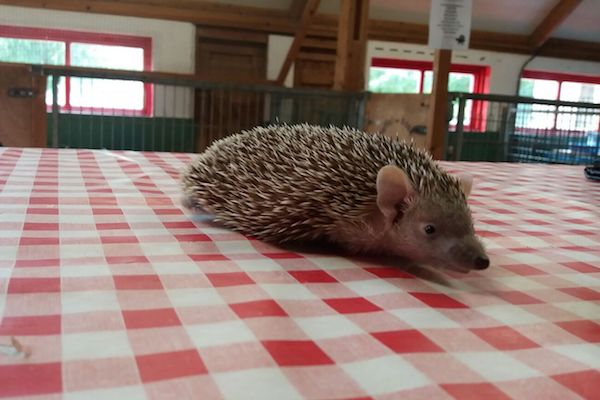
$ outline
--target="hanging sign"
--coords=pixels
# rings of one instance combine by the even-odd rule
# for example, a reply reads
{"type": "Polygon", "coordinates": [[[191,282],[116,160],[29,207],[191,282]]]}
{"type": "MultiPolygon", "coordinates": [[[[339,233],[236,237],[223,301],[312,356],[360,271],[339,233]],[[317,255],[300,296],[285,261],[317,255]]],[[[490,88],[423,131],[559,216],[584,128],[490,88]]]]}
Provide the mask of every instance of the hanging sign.
{"type": "Polygon", "coordinates": [[[471,27],[472,0],[431,0],[431,6],[429,24],[429,40],[428,44],[430,48],[439,49],[463,50],[469,48],[469,43],[471,27]]]}

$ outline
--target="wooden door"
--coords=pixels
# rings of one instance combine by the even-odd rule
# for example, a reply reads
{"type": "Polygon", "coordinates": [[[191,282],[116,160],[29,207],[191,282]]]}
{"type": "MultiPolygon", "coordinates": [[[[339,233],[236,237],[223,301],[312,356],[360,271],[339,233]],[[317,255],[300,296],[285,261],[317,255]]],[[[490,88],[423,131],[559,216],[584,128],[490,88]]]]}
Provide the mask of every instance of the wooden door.
{"type": "MultiPolygon", "coordinates": [[[[207,80],[228,83],[255,83],[262,84],[266,82],[266,50],[267,38],[265,34],[219,29],[198,28],[196,55],[196,73],[199,78],[207,80]]],[[[198,125],[196,141],[196,151],[202,151],[215,140],[261,124],[264,118],[264,94],[259,92],[224,89],[197,89],[195,96],[195,120],[198,125]]]]}
{"type": "Polygon", "coordinates": [[[29,67],[24,65],[0,64],[0,145],[7,147],[43,147],[47,145],[45,92],[46,88],[46,77],[31,72],[29,67]]]}

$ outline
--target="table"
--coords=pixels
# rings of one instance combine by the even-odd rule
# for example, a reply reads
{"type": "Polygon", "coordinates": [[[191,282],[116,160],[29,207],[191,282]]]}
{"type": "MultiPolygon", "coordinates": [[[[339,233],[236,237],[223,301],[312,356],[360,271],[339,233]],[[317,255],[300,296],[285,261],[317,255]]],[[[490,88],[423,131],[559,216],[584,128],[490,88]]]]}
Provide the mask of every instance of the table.
{"type": "Polygon", "coordinates": [[[297,398],[458,399],[567,399],[600,399],[600,184],[584,180],[582,167],[532,164],[444,163],[450,171],[472,171],[476,185],[470,200],[478,231],[488,248],[493,265],[488,270],[466,274],[400,269],[370,258],[351,258],[329,254],[293,252],[248,239],[212,224],[209,216],[194,214],[179,205],[178,172],[193,155],[92,150],[0,148],[0,397],[47,399],[293,399],[297,398]]]}

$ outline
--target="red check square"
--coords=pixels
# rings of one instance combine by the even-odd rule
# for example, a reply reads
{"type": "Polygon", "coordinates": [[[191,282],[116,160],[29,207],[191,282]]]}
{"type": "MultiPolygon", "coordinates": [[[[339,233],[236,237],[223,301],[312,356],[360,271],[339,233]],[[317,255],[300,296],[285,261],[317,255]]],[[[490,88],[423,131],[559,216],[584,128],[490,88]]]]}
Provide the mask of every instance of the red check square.
{"type": "Polygon", "coordinates": [[[511,398],[494,385],[489,383],[473,383],[469,384],[445,384],[441,385],[442,388],[457,400],[478,400],[482,399],[491,400],[510,400],[511,398]]]}
{"type": "Polygon", "coordinates": [[[25,222],[23,228],[24,231],[58,231],[59,229],[59,224],[57,223],[39,223],[25,222]]]}
{"type": "Polygon", "coordinates": [[[58,198],[56,197],[31,197],[29,203],[31,205],[55,205],[59,204],[58,198]]]}
{"type": "Polygon", "coordinates": [[[190,221],[167,221],[163,222],[163,224],[166,228],[171,229],[194,229],[197,227],[190,221]]]}
{"type": "Polygon", "coordinates": [[[175,235],[175,238],[180,242],[202,242],[211,241],[210,237],[208,235],[202,234],[178,234],[180,235],[175,235]]]}
{"type": "Polygon", "coordinates": [[[138,240],[136,236],[132,235],[128,236],[101,236],[101,242],[104,244],[115,244],[138,243],[138,240]]]}
{"type": "Polygon", "coordinates": [[[512,304],[518,305],[533,304],[539,304],[544,302],[542,301],[522,292],[514,290],[515,291],[502,291],[494,293],[499,297],[508,302],[512,304]]]}
{"type": "Polygon", "coordinates": [[[498,349],[507,351],[514,350],[540,347],[539,345],[508,326],[501,326],[503,327],[477,328],[471,329],[472,332],[490,344],[498,349]]]}
{"type": "Polygon", "coordinates": [[[410,292],[408,293],[431,307],[436,308],[468,308],[468,306],[444,294],[438,293],[411,292],[410,292]]]}
{"type": "Polygon", "coordinates": [[[249,285],[255,283],[246,273],[242,272],[233,272],[229,273],[211,273],[205,274],[210,281],[214,287],[238,286],[243,285],[249,285]]]}
{"type": "Polygon", "coordinates": [[[571,288],[563,288],[558,290],[585,301],[596,301],[600,300],[600,292],[584,287],[575,287],[571,288]]]}
{"type": "Polygon", "coordinates": [[[130,225],[128,223],[122,222],[124,223],[96,223],[96,229],[99,230],[125,230],[130,229],[130,225]]]}
{"type": "Polygon", "coordinates": [[[21,237],[19,244],[22,246],[46,245],[59,246],[59,237],[21,237]]]}
{"type": "Polygon", "coordinates": [[[196,350],[186,350],[184,351],[172,352],[137,356],[136,360],[142,381],[147,382],[178,378],[187,376],[207,374],[207,368],[196,350]]]}
{"type": "Polygon", "coordinates": [[[354,298],[348,298],[324,299],[323,301],[339,313],[344,314],[363,313],[381,311],[382,309],[378,306],[361,297],[356,297],[354,298]]]}
{"type": "Polygon", "coordinates": [[[264,256],[275,260],[278,259],[297,259],[304,258],[303,256],[297,253],[289,252],[282,252],[280,253],[265,253],[263,254],[264,256]]]}
{"type": "Polygon", "coordinates": [[[209,261],[227,261],[230,259],[229,258],[222,254],[193,254],[188,256],[194,261],[204,262],[209,261]]]}
{"type": "Polygon", "coordinates": [[[0,397],[4,397],[31,396],[45,394],[58,393],[62,392],[62,369],[60,363],[51,363],[39,364],[25,363],[27,364],[7,365],[0,365],[0,397]]]}
{"type": "Polygon", "coordinates": [[[134,329],[173,326],[182,325],[174,309],[170,308],[166,308],[164,309],[134,310],[123,310],[122,313],[127,329],[134,329]]]}
{"type": "Polygon", "coordinates": [[[389,268],[386,267],[382,268],[365,268],[365,270],[381,278],[397,278],[410,279],[414,279],[414,276],[406,272],[399,269],[393,268],[389,268]]]}
{"type": "Polygon", "coordinates": [[[17,293],[45,293],[60,292],[61,283],[59,278],[11,278],[8,287],[8,294],[17,293]]]}
{"type": "Polygon", "coordinates": [[[312,341],[293,341],[263,341],[262,343],[274,360],[281,366],[298,366],[319,365],[334,364],[334,361],[312,341]]]}
{"type": "Polygon", "coordinates": [[[553,376],[553,379],[574,392],[578,394],[585,399],[600,399],[600,372],[596,370],[590,370],[588,371],[583,371],[553,376]]]}
{"type": "Polygon", "coordinates": [[[399,330],[401,331],[378,332],[372,334],[373,337],[392,350],[397,353],[408,353],[431,352],[443,352],[444,350],[420,332],[416,330],[399,330]]]}
{"type": "Polygon", "coordinates": [[[298,270],[296,271],[288,271],[288,273],[294,277],[298,282],[303,283],[324,283],[337,282],[337,280],[326,272],[322,270],[298,270]]]}
{"type": "Polygon", "coordinates": [[[261,300],[255,301],[234,304],[230,304],[230,306],[235,313],[241,318],[265,317],[268,316],[286,316],[288,315],[281,307],[278,303],[273,300],[261,300]]]}
{"type": "Polygon", "coordinates": [[[60,266],[60,259],[32,259],[30,260],[17,260],[15,263],[15,267],[18,268],[43,267],[56,267],[60,266]]]}
{"type": "Polygon", "coordinates": [[[561,263],[561,264],[578,272],[585,273],[592,273],[599,272],[600,268],[599,268],[588,263],[582,262],[568,262],[566,263],[561,263]]]}
{"type": "Polygon", "coordinates": [[[115,285],[116,290],[150,290],[163,289],[163,286],[160,280],[158,275],[114,275],[113,278],[115,285]]]}
{"type": "Polygon", "coordinates": [[[42,316],[24,316],[14,317],[6,316],[1,320],[0,327],[0,335],[8,336],[31,335],[53,335],[60,334],[61,330],[61,315],[44,315],[42,316]]]}
{"type": "Polygon", "coordinates": [[[556,324],[570,333],[588,342],[592,343],[596,343],[600,342],[600,325],[592,321],[584,320],[574,321],[560,322],[556,323],[556,324]]]}

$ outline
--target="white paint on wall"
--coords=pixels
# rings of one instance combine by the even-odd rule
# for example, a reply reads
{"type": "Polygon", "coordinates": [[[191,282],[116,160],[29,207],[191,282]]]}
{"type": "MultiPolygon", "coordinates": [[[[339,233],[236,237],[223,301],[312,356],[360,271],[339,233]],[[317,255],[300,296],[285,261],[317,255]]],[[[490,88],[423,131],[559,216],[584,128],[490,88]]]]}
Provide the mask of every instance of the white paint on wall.
{"type": "MultiPolygon", "coordinates": [[[[475,50],[453,51],[452,58],[453,63],[476,65],[485,65],[490,67],[490,93],[508,95],[515,95],[520,71],[523,65],[529,57],[524,55],[475,50]]],[[[405,60],[428,61],[433,61],[433,50],[423,45],[375,41],[369,41],[367,51],[368,66],[373,57],[392,58],[405,60]]],[[[542,57],[537,57],[527,67],[527,69],[566,73],[600,76],[600,63],[575,60],[570,60],[542,57]]],[[[368,69],[366,73],[368,78],[368,69]]]]}
{"type": "MultiPolygon", "coordinates": [[[[269,35],[268,38],[267,61],[267,79],[272,80],[277,79],[281,68],[293,41],[293,37],[278,35],[269,35]]],[[[293,87],[294,66],[293,64],[284,82],[284,86],[293,87]]]]}
{"type": "MultiPolygon", "coordinates": [[[[150,19],[70,12],[6,6],[0,6],[0,25],[68,30],[99,33],[120,34],[133,36],[150,37],[152,41],[152,69],[156,71],[189,74],[193,74],[195,70],[195,29],[194,24],[150,19]]],[[[193,115],[193,91],[182,87],[155,85],[154,90],[154,116],[189,118],[193,115]]]]}
{"type": "Polygon", "coordinates": [[[0,6],[0,25],[56,29],[103,33],[119,34],[148,37],[152,38],[153,70],[158,71],[182,73],[193,73],[195,68],[195,29],[194,24],[141,18],[114,16],[84,13],[49,10],[8,6],[0,6]]]}
{"type": "MultiPolygon", "coordinates": [[[[514,95],[516,91],[520,70],[529,57],[525,55],[475,50],[453,51],[452,63],[490,66],[490,93],[508,95],[514,95]]],[[[433,50],[423,45],[377,41],[368,41],[366,64],[367,62],[365,85],[368,85],[368,68],[373,57],[391,58],[403,60],[428,61],[433,61],[433,50]]],[[[526,69],[588,75],[596,76],[600,75],[600,63],[584,61],[541,57],[533,59],[526,69]]],[[[278,35],[269,35],[268,62],[269,79],[275,79],[291,43],[294,38],[278,35]]]]}

